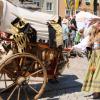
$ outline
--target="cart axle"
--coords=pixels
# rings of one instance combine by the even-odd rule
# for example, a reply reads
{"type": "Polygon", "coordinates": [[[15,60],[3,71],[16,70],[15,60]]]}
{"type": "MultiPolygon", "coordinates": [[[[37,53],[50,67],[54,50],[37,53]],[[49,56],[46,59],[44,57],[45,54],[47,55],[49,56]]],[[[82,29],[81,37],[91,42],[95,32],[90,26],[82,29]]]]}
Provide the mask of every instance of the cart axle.
{"type": "Polygon", "coordinates": [[[22,76],[17,79],[17,84],[19,84],[19,85],[26,81],[25,77],[22,77],[22,76]]]}

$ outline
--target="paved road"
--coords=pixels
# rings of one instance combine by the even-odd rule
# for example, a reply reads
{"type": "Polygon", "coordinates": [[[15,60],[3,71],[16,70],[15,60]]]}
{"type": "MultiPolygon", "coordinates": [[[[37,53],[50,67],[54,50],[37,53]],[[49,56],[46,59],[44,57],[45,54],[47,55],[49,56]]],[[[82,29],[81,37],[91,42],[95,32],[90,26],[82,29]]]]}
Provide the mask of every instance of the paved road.
{"type": "Polygon", "coordinates": [[[58,78],[59,82],[59,83],[52,84],[50,83],[47,84],[46,90],[43,95],[39,100],[91,100],[90,98],[84,97],[89,94],[91,93],[89,93],[81,92],[81,89],[84,77],[85,71],[86,73],[87,65],[88,63],[86,58],[83,58],[78,57],[74,58],[70,58],[70,66],[69,70],[67,67],[62,74],[63,75],[58,78]]]}

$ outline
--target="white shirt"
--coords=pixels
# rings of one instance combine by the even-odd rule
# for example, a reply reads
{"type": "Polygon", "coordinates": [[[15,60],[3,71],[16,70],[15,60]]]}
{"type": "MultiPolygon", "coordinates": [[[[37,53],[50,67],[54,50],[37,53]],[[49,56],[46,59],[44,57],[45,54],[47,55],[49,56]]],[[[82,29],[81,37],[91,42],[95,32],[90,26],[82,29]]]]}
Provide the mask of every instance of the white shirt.
{"type": "Polygon", "coordinates": [[[85,52],[86,48],[88,45],[89,39],[89,35],[87,36],[78,44],[73,46],[74,49],[77,50],[85,52]]]}

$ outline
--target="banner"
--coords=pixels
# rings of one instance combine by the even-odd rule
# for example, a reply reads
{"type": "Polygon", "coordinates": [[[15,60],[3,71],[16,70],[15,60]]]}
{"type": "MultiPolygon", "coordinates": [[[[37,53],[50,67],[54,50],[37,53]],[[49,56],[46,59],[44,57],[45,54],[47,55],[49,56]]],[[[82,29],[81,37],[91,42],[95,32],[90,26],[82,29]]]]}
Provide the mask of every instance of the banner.
{"type": "Polygon", "coordinates": [[[70,8],[73,9],[75,5],[75,0],[69,0],[70,8]]]}
{"type": "Polygon", "coordinates": [[[79,6],[79,1],[81,0],[75,0],[75,10],[77,10],[79,6]]]}
{"type": "Polygon", "coordinates": [[[65,4],[67,9],[69,9],[69,6],[67,0],[64,0],[65,4]]]}
{"type": "Polygon", "coordinates": [[[73,8],[75,5],[75,0],[64,0],[64,1],[66,5],[67,9],[73,9],[73,8]]]}

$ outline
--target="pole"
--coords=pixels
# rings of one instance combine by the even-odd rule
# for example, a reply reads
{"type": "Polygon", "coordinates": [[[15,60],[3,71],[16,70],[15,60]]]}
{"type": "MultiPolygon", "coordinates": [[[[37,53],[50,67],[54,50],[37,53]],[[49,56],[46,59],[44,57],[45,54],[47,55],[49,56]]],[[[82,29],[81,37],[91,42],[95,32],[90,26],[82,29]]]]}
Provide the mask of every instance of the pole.
{"type": "Polygon", "coordinates": [[[97,15],[97,0],[94,0],[93,5],[94,3],[94,15],[97,15]]]}

